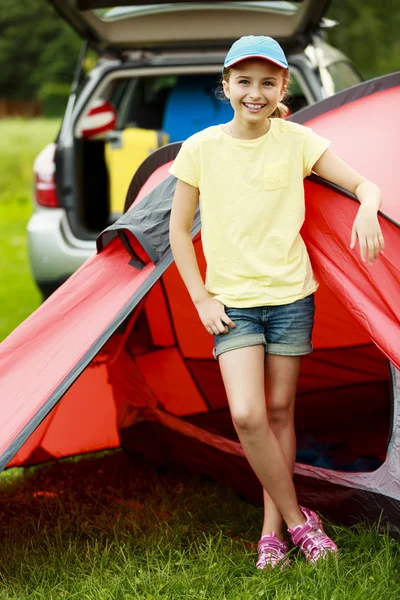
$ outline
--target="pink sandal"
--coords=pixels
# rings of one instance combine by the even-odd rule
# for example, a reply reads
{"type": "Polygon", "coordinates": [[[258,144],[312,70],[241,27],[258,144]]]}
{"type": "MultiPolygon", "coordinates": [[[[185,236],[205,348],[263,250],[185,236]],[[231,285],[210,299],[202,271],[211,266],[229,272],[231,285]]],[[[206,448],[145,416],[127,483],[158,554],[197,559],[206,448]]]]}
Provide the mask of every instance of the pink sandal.
{"type": "Polygon", "coordinates": [[[324,532],[321,520],[315,512],[306,508],[299,506],[306,519],[306,524],[297,526],[293,530],[287,529],[291,535],[293,543],[299,547],[309,562],[315,563],[321,558],[326,558],[329,553],[336,553],[338,549],[336,545],[324,532]]]}
{"type": "Polygon", "coordinates": [[[259,569],[272,569],[279,565],[281,569],[282,569],[291,565],[287,556],[289,549],[287,542],[281,540],[277,537],[275,531],[270,534],[262,537],[258,543],[258,560],[256,566],[259,569]]]}

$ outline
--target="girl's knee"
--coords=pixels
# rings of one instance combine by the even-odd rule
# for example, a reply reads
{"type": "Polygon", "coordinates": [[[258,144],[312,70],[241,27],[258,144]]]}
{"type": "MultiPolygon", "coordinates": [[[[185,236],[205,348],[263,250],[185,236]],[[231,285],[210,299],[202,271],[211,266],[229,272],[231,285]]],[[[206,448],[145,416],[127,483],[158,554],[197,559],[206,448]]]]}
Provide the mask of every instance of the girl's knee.
{"type": "Polygon", "coordinates": [[[247,433],[258,430],[260,427],[265,426],[267,422],[267,417],[265,412],[258,410],[252,410],[244,406],[244,407],[233,409],[231,409],[231,414],[235,429],[243,433],[247,433]]]}
{"type": "Polygon", "coordinates": [[[272,426],[285,426],[289,425],[293,423],[294,415],[294,403],[292,399],[286,399],[279,402],[273,402],[268,405],[268,420],[272,426]]]}

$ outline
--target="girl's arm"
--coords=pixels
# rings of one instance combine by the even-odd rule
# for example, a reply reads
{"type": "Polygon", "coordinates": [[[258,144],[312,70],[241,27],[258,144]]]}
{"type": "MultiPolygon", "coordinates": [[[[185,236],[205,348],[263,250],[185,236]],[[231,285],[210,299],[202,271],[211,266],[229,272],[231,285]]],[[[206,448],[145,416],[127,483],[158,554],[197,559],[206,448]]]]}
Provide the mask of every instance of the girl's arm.
{"type": "Polygon", "coordinates": [[[172,205],[170,224],[170,243],[175,262],[192,300],[195,304],[205,298],[210,297],[203,282],[198,266],[191,237],[191,231],[195,214],[199,199],[199,192],[198,188],[192,186],[178,179],[175,194],[172,205]]]}
{"type": "Polygon", "coordinates": [[[210,334],[226,333],[228,330],[226,326],[235,327],[235,325],[225,313],[223,305],[209,294],[203,282],[198,265],[191,237],[191,231],[195,214],[199,199],[199,189],[178,179],[172,206],[170,222],[170,244],[176,265],[204,326],[210,334]]]}
{"type": "Polygon", "coordinates": [[[313,170],[318,175],[340,186],[356,195],[361,205],[352,228],[350,248],[354,248],[358,236],[361,257],[364,262],[368,259],[370,265],[384,249],[384,240],[377,216],[377,212],[381,205],[381,192],[379,188],[360,174],[334,154],[331,149],[327,149],[315,164],[313,170]]]}

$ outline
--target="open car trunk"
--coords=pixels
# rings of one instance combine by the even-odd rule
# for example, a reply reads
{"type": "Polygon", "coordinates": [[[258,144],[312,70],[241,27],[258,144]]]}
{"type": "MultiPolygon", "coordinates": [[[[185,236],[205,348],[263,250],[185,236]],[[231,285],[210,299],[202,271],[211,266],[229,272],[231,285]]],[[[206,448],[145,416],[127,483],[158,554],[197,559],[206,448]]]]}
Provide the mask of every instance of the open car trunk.
{"type": "MultiPolygon", "coordinates": [[[[64,151],[61,143],[57,148],[60,199],[66,189],[72,198],[65,201],[71,228],[76,237],[84,240],[93,239],[122,213],[129,181],[142,161],[158,147],[174,141],[182,141],[200,129],[230,120],[232,113],[231,109],[217,100],[213,92],[218,87],[218,77],[223,58],[231,43],[244,33],[271,35],[282,43],[286,51],[299,52],[308,44],[330,1],[304,0],[289,2],[272,0],[261,2],[185,2],[167,3],[141,2],[82,2],[74,0],[49,0],[64,19],[101,54],[116,55],[122,60],[121,66],[135,64],[148,65],[147,73],[136,77],[135,72],[119,81],[97,80],[99,91],[93,90],[93,98],[88,98],[74,125],[74,152],[64,151]],[[109,102],[116,113],[115,127],[106,131],[85,135],[83,120],[100,120],[101,116],[94,104],[100,100],[109,102]],[[178,79],[173,69],[166,69],[156,84],[144,84],[144,79],[152,80],[150,63],[159,64],[166,60],[178,65],[188,64],[191,56],[195,58],[193,67],[187,69],[186,84],[183,75],[178,79]],[[199,73],[198,80],[193,76],[191,87],[189,71],[199,73]],[[212,59],[214,64],[207,74],[206,67],[212,59]],[[178,126],[184,119],[187,125],[178,126]]],[[[292,111],[309,103],[301,95],[294,98],[292,111]]]]}
{"type": "Polygon", "coordinates": [[[102,83],[101,100],[96,100],[96,93],[74,125],[74,163],[76,203],[78,207],[77,214],[81,228],[94,239],[106,227],[123,213],[126,196],[132,177],[142,162],[159,147],[185,139],[199,130],[228,121],[232,118],[233,112],[230,104],[221,102],[214,94],[219,82],[219,67],[200,67],[153,68],[130,70],[125,66],[105,77],[102,83]],[[99,101],[111,105],[116,114],[115,124],[111,130],[87,136],[84,129],[92,121],[98,123],[99,115],[90,116],[90,106],[96,105],[99,101]]]}

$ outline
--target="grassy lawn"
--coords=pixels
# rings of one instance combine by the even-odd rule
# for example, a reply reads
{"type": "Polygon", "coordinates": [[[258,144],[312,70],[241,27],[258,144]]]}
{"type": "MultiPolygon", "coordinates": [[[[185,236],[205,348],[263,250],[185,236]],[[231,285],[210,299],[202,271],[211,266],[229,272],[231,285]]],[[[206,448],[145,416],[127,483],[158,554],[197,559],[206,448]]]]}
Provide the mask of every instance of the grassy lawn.
{"type": "MultiPolygon", "coordinates": [[[[180,599],[235,600],[395,600],[400,598],[400,544],[370,527],[344,528],[328,524],[327,529],[340,547],[341,554],[315,567],[307,565],[302,555],[293,554],[293,565],[288,571],[260,572],[255,569],[256,555],[255,549],[262,522],[262,509],[239,498],[230,490],[207,479],[174,467],[166,473],[134,460],[129,462],[122,450],[23,469],[11,469],[0,474],[0,600],[71,600],[176,600],[180,599]]],[[[39,305],[40,297],[32,281],[27,260],[25,225],[31,212],[32,160],[41,148],[54,137],[59,123],[53,121],[0,121],[0,303],[0,341],[39,305]]]]}
{"type": "Polygon", "coordinates": [[[302,555],[293,554],[293,567],[286,571],[262,572],[255,570],[255,548],[262,520],[262,509],[240,499],[231,491],[211,481],[188,473],[176,467],[163,474],[151,466],[128,461],[122,450],[104,455],[76,460],[69,460],[30,469],[13,469],[0,475],[0,529],[2,537],[0,552],[0,599],[87,600],[174,600],[182,599],[233,600],[275,599],[280,600],[393,600],[400,598],[400,583],[399,579],[400,551],[399,543],[361,525],[346,529],[328,524],[327,529],[341,547],[340,559],[333,558],[315,567],[307,564],[302,555]]]}
{"type": "Polygon", "coordinates": [[[33,120],[12,119],[0,121],[0,341],[4,339],[11,331],[37,308],[41,301],[40,294],[33,281],[28,263],[26,225],[32,212],[31,198],[33,181],[32,165],[35,157],[46,144],[54,139],[59,126],[59,120],[33,120]]]}

